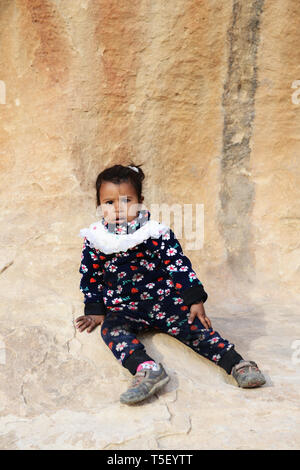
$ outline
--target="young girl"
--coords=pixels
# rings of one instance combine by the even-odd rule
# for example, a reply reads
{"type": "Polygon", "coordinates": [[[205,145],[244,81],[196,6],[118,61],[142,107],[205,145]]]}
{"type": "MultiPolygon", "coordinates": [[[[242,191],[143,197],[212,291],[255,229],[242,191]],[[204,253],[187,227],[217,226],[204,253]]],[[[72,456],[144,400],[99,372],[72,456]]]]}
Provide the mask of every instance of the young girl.
{"type": "Polygon", "coordinates": [[[79,270],[82,275],[80,288],[84,295],[84,315],[76,318],[76,327],[81,331],[91,332],[97,325],[101,325],[101,334],[104,341],[117,359],[134,377],[132,386],[119,397],[122,403],[131,404],[139,402],[153,394],[168,382],[169,378],[164,368],[146,353],[144,346],[138,339],[136,333],[154,328],[174,337],[219,366],[235,378],[239,386],[247,388],[260,386],[265,383],[264,377],[254,361],[246,361],[235,351],[234,345],[212,329],[211,320],[205,315],[204,304],[208,296],[192,267],[190,260],[183,254],[181,246],[174,233],[170,228],[152,219],[149,210],[143,208],[142,183],[145,175],[139,165],[132,164],[128,166],[115,165],[102,171],[98,176],[96,182],[97,205],[102,211],[101,220],[80,231],[84,241],[81,262],[79,270]]]}

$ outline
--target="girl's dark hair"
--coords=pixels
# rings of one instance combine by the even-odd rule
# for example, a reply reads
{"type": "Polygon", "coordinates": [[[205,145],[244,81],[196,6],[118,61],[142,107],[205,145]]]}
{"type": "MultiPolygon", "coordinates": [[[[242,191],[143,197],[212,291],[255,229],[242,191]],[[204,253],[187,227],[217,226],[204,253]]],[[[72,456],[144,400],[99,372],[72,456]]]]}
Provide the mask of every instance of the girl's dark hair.
{"type": "Polygon", "coordinates": [[[137,165],[132,162],[128,165],[138,168],[138,172],[128,166],[119,165],[115,165],[104,170],[97,176],[96,183],[96,198],[97,206],[101,205],[100,204],[100,189],[101,185],[104,181],[111,182],[115,184],[119,184],[123,182],[130,182],[135,189],[138,197],[138,201],[141,202],[142,194],[142,182],[145,178],[145,174],[141,168],[140,169],[141,165],[137,165]]]}

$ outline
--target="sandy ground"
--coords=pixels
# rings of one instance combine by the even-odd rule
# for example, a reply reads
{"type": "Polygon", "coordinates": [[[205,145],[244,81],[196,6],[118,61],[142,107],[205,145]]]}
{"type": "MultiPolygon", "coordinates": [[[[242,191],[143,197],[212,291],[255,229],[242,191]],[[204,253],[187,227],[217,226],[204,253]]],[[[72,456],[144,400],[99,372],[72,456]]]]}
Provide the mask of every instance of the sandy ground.
{"type": "MultiPolygon", "coordinates": [[[[172,378],[164,390],[139,405],[129,407],[119,403],[119,394],[127,388],[131,380],[129,372],[120,366],[100,338],[98,329],[90,334],[75,331],[73,321],[81,310],[81,304],[73,306],[61,328],[56,328],[55,319],[47,325],[40,317],[26,326],[20,322],[9,328],[2,321],[1,377],[1,392],[0,449],[202,449],[300,449],[300,422],[299,399],[300,371],[300,338],[299,311],[297,303],[281,306],[261,301],[259,306],[230,304],[226,303],[226,307],[207,306],[206,313],[212,319],[214,329],[235,343],[237,350],[247,359],[256,360],[268,382],[260,389],[239,389],[232,377],[176,340],[162,333],[147,333],[141,337],[149,353],[164,365],[172,378]]],[[[63,311],[67,306],[61,305],[63,311]]]]}

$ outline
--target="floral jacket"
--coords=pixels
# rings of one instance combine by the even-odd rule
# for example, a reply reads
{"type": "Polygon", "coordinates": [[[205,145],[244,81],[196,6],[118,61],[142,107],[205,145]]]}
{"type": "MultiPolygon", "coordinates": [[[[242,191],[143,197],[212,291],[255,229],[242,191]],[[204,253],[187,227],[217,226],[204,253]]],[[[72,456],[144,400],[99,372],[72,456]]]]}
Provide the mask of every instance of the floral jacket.
{"type": "Polygon", "coordinates": [[[79,271],[82,275],[80,283],[80,289],[84,295],[85,313],[95,315],[106,314],[110,309],[121,310],[125,307],[134,310],[138,309],[139,303],[146,300],[159,301],[176,291],[188,307],[194,303],[205,302],[208,296],[202,284],[193,270],[190,259],[184,255],[182,248],[173,231],[165,225],[151,219],[151,213],[147,210],[140,210],[136,218],[130,222],[124,222],[119,225],[110,224],[103,219],[80,231],[80,236],[84,238],[81,260],[79,271]]]}

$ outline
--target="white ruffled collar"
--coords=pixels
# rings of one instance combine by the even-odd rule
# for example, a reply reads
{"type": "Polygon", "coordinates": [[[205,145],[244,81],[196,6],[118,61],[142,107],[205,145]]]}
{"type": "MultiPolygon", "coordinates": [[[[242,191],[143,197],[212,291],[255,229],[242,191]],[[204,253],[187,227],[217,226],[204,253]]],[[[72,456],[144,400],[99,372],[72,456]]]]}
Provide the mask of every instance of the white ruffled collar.
{"type": "Polygon", "coordinates": [[[169,230],[169,227],[155,220],[148,220],[139,228],[134,233],[124,234],[117,234],[109,232],[101,220],[90,225],[89,228],[84,228],[80,230],[79,235],[84,238],[87,238],[90,243],[92,248],[95,248],[106,254],[110,254],[125,251],[136,246],[151,237],[154,238],[158,238],[169,230]]]}

